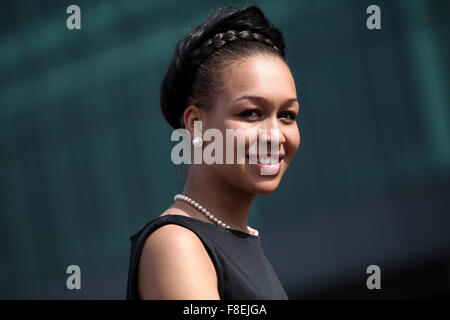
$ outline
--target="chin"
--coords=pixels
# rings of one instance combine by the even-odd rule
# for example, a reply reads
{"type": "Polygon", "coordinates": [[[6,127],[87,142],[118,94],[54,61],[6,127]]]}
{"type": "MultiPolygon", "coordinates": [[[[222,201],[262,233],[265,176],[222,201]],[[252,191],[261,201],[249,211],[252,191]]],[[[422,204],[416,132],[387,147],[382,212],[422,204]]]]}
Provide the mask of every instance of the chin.
{"type": "Polygon", "coordinates": [[[254,191],[254,193],[259,194],[267,194],[271,193],[275,191],[279,185],[279,181],[280,182],[277,178],[276,180],[268,181],[260,181],[255,183],[253,187],[254,191]]]}

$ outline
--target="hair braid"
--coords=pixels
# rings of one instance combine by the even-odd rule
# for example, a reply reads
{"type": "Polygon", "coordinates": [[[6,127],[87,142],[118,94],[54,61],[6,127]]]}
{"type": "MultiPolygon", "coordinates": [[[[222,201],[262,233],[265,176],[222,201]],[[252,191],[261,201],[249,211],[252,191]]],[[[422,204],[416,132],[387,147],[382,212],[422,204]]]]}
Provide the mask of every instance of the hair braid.
{"type": "Polygon", "coordinates": [[[197,69],[204,60],[215,51],[221,48],[226,44],[239,40],[251,40],[259,42],[269,46],[273,48],[282,55],[282,53],[273,43],[269,38],[267,38],[260,33],[254,32],[248,30],[240,31],[231,30],[222,33],[218,33],[211,38],[207,40],[198,48],[194,50],[191,54],[192,63],[191,64],[191,70],[197,69]]]}

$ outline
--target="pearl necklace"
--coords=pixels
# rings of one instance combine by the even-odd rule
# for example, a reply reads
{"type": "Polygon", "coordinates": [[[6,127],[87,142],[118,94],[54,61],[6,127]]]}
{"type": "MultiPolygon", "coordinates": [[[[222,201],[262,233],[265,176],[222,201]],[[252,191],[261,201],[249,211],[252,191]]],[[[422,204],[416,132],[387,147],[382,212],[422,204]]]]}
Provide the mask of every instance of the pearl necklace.
{"type": "MultiPolygon", "coordinates": [[[[197,202],[186,196],[182,194],[178,194],[174,196],[174,201],[178,200],[182,200],[188,203],[197,209],[208,218],[215,223],[224,228],[229,229],[230,229],[230,226],[226,224],[210,213],[207,209],[202,206],[197,202]]],[[[259,232],[249,226],[247,226],[247,227],[251,235],[258,236],[259,232]]]]}

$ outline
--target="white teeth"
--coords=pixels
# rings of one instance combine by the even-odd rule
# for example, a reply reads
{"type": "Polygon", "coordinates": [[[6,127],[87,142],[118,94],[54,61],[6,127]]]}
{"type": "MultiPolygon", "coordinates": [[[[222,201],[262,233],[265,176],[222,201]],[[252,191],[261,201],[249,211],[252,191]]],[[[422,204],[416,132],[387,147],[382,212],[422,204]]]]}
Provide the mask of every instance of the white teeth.
{"type": "MultiPolygon", "coordinates": [[[[284,158],[274,159],[274,162],[272,163],[272,158],[270,157],[258,157],[254,156],[255,157],[256,157],[258,163],[265,165],[277,163],[282,161],[281,160],[284,158]]],[[[254,159],[256,158],[252,158],[252,156],[248,156],[247,154],[246,158],[250,159],[254,159]]]]}

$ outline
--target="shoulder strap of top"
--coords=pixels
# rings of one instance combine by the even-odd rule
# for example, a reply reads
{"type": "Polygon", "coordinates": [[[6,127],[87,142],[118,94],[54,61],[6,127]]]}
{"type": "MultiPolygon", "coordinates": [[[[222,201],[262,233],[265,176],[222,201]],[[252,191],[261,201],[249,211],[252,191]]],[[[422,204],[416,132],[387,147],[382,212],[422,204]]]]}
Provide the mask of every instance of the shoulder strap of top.
{"type": "Polygon", "coordinates": [[[143,246],[149,235],[160,227],[167,224],[176,224],[187,228],[196,234],[201,241],[209,255],[215,267],[219,279],[219,295],[222,296],[222,287],[221,289],[222,277],[221,266],[214,240],[208,234],[208,223],[180,215],[166,215],[164,216],[160,216],[152,220],[142,229],[134,235],[130,237],[131,243],[131,252],[129,264],[127,291],[127,299],[139,299],[137,283],[138,268],[143,246]]]}

